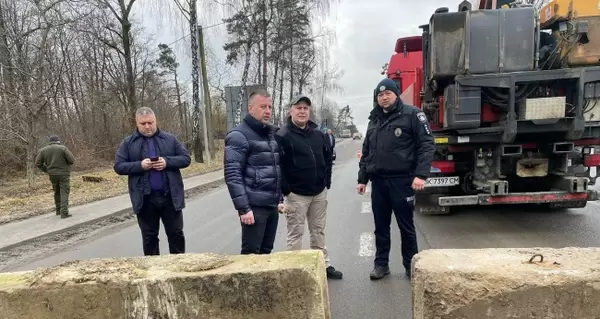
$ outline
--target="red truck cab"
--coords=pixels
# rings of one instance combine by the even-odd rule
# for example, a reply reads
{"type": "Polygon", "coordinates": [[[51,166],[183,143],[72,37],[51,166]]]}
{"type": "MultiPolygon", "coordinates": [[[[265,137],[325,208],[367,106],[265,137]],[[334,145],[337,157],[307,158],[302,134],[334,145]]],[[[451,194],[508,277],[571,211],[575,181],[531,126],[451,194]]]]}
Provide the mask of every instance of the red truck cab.
{"type": "Polygon", "coordinates": [[[422,65],[423,61],[422,48],[422,36],[413,36],[409,37],[399,38],[396,42],[394,54],[391,57],[387,69],[387,77],[395,81],[399,87],[401,94],[401,99],[408,104],[420,107],[421,103],[420,94],[422,83],[422,65]]]}

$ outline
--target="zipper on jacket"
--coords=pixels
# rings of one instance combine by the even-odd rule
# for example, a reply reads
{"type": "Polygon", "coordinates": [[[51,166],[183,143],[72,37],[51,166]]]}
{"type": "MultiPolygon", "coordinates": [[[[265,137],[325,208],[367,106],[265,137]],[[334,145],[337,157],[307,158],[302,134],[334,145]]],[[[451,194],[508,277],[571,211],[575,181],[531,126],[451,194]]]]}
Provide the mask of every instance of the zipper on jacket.
{"type": "Polygon", "coordinates": [[[275,198],[277,202],[278,204],[279,202],[279,192],[278,190],[281,189],[280,181],[280,177],[278,172],[277,170],[277,166],[275,154],[275,148],[272,146],[277,144],[271,144],[271,136],[267,137],[267,142],[271,150],[271,154],[273,161],[273,167],[275,172],[276,180],[276,187],[277,191],[275,193],[275,198]]]}
{"type": "Polygon", "coordinates": [[[294,166],[297,166],[295,152],[295,150],[293,142],[294,141],[290,141],[290,145],[292,152],[292,159],[294,166]]]}
{"type": "Polygon", "coordinates": [[[314,167],[314,171],[313,169],[314,174],[314,178],[315,184],[317,181],[317,166],[316,159],[314,153],[310,144],[310,139],[309,141],[310,136],[309,134],[309,138],[305,140],[308,145],[310,151],[313,159],[314,167]]]}

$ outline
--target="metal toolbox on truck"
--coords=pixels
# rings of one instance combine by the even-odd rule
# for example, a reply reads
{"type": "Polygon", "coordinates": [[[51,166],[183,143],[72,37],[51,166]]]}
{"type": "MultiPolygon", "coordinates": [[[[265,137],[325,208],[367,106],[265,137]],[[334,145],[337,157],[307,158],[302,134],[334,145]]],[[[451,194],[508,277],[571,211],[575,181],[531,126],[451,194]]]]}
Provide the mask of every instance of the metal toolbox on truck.
{"type": "Polygon", "coordinates": [[[484,10],[438,13],[432,15],[429,26],[431,37],[431,54],[428,78],[433,79],[466,74],[484,74],[533,70],[535,66],[536,26],[534,9],[527,7],[497,10],[484,10]]]}

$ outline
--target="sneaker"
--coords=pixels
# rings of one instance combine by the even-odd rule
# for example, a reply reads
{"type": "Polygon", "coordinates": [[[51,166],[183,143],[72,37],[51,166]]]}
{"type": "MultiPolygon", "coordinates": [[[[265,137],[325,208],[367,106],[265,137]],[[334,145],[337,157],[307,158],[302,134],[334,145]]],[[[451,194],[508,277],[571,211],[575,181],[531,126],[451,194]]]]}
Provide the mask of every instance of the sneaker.
{"type": "Polygon", "coordinates": [[[330,266],[326,268],[327,278],[332,279],[342,279],[343,275],[343,273],[338,270],[337,270],[332,266],[330,266]]]}
{"type": "Polygon", "coordinates": [[[375,266],[371,273],[370,274],[370,279],[373,280],[377,280],[382,278],[390,274],[390,272],[389,267],[385,266],[375,266]]]}

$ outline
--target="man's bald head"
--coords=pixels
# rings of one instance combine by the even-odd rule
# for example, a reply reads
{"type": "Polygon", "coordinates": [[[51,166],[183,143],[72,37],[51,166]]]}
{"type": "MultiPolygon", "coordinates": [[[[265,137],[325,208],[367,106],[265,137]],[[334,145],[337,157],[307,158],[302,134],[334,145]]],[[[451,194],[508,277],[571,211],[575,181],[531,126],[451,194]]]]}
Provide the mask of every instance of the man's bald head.
{"type": "Polygon", "coordinates": [[[269,123],[271,118],[272,106],[272,101],[270,96],[267,91],[261,89],[251,93],[249,97],[248,104],[248,111],[251,116],[265,125],[269,123]]]}

